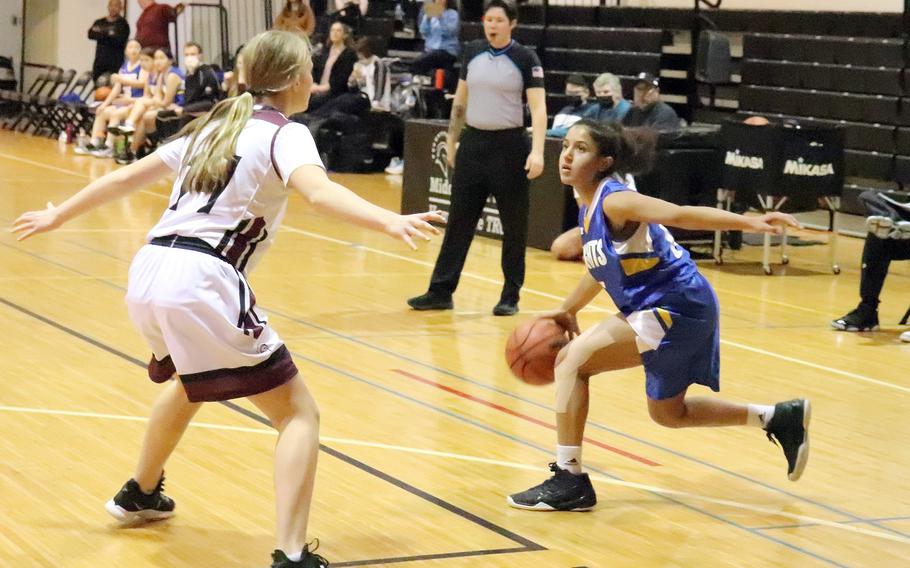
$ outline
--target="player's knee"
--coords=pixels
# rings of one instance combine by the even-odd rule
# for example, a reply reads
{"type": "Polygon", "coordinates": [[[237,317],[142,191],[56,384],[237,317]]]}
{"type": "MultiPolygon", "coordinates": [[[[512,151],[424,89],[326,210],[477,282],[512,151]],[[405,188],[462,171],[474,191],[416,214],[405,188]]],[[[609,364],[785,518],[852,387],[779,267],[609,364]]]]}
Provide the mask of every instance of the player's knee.
{"type": "Polygon", "coordinates": [[[649,404],[649,415],[654,422],[662,426],[669,428],[680,428],[684,426],[685,407],[649,404]]]}

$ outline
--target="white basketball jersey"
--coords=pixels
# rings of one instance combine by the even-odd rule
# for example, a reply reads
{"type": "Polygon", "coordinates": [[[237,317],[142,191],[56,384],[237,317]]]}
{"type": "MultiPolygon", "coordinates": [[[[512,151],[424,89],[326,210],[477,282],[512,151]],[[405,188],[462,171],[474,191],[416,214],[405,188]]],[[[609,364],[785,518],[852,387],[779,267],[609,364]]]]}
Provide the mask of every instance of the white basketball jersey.
{"type": "MultiPolygon", "coordinates": [[[[173,186],[168,206],[161,218],[148,234],[149,239],[175,235],[202,239],[227,261],[243,272],[251,270],[271,244],[286,210],[288,194],[286,186],[290,176],[298,167],[305,165],[323,166],[311,134],[303,124],[291,122],[276,109],[258,106],[237,140],[235,159],[229,170],[229,180],[224,187],[207,194],[185,192],[182,186],[186,171],[181,170],[189,137],[183,137],[160,147],[155,153],[178,175],[173,186]]],[[[206,134],[217,128],[217,124],[201,135],[195,146],[195,151],[206,134]]]]}

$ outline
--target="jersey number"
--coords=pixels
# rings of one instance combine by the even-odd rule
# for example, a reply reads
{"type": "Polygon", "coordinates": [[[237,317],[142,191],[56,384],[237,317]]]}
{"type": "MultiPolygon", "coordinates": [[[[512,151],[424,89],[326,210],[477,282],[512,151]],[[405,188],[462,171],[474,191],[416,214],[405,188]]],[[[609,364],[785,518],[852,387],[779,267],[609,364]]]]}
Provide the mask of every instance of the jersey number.
{"type": "MultiPolygon", "coordinates": [[[[214,204],[229,184],[242,157],[235,155],[228,165],[226,173],[226,178],[219,188],[213,191],[210,195],[208,200],[205,205],[198,209],[196,213],[210,214],[214,204]]],[[[180,199],[187,193],[186,189],[182,188],[176,201],[168,208],[176,212],[180,199]]]]}

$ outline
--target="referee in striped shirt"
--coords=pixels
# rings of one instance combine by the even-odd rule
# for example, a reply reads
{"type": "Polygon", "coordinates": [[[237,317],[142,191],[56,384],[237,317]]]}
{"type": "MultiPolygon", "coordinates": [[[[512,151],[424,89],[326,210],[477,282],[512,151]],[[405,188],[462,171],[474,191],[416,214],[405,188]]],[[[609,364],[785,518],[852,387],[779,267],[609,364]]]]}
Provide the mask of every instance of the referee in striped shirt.
{"type": "Polygon", "coordinates": [[[528,181],[539,176],[544,168],[544,145],[547,119],[543,70],[535,52],[512,39],[512,31],[517,24],[517,10],[509,0],[489,0],[485,7],[483,21],[486,39],[467,43],[463,48],[460,78],[454,99],[447,139],[448,160],[454,168],[451,204],[445,235],[428,290],[425,294],[409,299],[408,303],[414,310],[441,310],[453,308],[452,295],[456,289],[475,230],[489,195],[495,196],[503,228],[502,257],[501,264],[505,280],[499,301],[493,309],[494,315],[506,316],[517,313],[520,291],[524,280],[529,204],[528,181]],[[524,127],[524,99],[531,110],[532,134],[530,142],[524,127]]]}

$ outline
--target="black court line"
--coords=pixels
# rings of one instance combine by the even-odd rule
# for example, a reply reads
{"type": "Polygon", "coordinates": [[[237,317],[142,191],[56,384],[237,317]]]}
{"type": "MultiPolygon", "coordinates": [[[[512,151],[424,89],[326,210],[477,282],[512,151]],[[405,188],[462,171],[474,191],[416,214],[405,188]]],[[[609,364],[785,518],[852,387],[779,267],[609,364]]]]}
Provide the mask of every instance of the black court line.
{"type": "MultiPolygon", "coordinates": [[[[344,567],[401,563],[428,560],[482,556],[547,550],[545,547],[403,481],[358,460],[344,453],[320,443],[319,447],[321,451],[401,489],[417,497],[446,510],[462,518],[508,539],[521,546],[514,547],[395,557],[339,562],[332,562],[332,566],[344,567]]],[[[8,300],[0,296],[0,303],[6,306],[133,364],[146,369],[146,363],[102,342],[8,300]]],[[[219,404],[270,427],[270,422],[264,417],[228,401],[223,401],[219,404]]]]}

